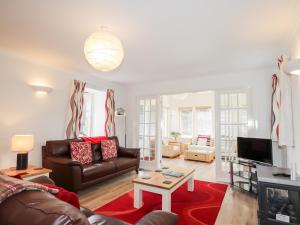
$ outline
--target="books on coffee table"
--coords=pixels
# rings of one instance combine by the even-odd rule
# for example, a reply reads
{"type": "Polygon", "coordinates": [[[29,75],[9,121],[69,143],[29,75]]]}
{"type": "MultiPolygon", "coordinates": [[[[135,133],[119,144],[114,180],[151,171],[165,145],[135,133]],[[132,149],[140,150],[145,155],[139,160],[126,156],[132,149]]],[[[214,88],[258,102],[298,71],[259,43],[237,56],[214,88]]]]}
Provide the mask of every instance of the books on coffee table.
{"type": "Polygon", "coordinates": [[[184,173],[180,172],[172,171],[167,171],[163,173],[163,175],[170,176],[178,178],[184,176],[184,173]]]}

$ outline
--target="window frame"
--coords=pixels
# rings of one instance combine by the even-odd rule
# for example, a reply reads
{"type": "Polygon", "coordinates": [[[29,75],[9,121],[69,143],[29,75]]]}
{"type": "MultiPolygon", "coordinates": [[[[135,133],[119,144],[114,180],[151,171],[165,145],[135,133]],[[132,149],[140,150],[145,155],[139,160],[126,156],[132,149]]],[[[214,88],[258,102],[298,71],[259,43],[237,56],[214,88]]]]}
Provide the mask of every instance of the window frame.
{"type": "Polygon", "coordinates": [[[178,107],[179,117],[179,132],[181,133],[181,137],[186,138],[192,138],[194,134],[194,112],[193,107],[178,107]],[[182,123],[181,116],[183,111],[190,111],[191,113],[191,134],[189,135],[184,135],[182,131],[182,123]]]}
{"type": "MultiPolygon", "coordinates": [[[[83,128],[80,128],[80,132],[79,136],[82,137],[89,136],[87,137],[94,136],[99,136],[102,134],[95,134],[95,126],[94,121],[96,116],[95,113],[95,95],[100,93],[104,95],[104,102],[103,109],[105,109],[106,91],[107,90],[92,88],[94,87],[86,87],[84,94],[84,95],[89,94],[91,99],[90,102],[90,119],[89,117],[90,123],[89,132],[88,134],[84,134],[81,129],[83,128]]],[[[86,102],[84,99],[83,106],[83,113],[86,106],[84,105],[86,102]]],[[[84,115],[83,114],[80,122],[81,122],[82,125],[82,119],[84,115]]],[[[85,100],[85,95],[84,98],[85,100]]],[[[106,117],[105,115],[104,117],[106,117]]]]}
{"type": "Polygon", "coordinates": [[[213,127],[214,125],[213,118],[214,120],[213,115],[213,107],[211,106],[197,106],[195,107],[194,108],[194,122],[195,120],[194,125],[195,123],[194,128],[194,132],[193,136],[198,135],[210,135],[212,138],[214,135],[214,131],[213,127]],[[200,110],[209,110],[211,115],[211,130],[210,134],[199,133],[198,130],[198,128],[202,126],[201,125],[199,126],[197,117],[197,111],[200,110]]]}

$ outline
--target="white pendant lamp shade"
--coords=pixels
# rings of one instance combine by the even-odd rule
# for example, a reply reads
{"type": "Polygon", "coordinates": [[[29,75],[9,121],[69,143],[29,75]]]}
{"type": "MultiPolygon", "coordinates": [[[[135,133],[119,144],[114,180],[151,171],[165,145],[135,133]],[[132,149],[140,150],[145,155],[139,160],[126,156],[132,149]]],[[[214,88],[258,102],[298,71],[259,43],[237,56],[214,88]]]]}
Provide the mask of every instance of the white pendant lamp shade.
{"type": "Polygon", "coordinates": [[[110,32],[102,30],[92,34],[86,41],[84,46],[84,50],[85,56],[90,65],[94,67],[97,70],[105,72],[114,70],[122,63],[124,56],[124,52],[122,44],[120,40],[110,32]]]}

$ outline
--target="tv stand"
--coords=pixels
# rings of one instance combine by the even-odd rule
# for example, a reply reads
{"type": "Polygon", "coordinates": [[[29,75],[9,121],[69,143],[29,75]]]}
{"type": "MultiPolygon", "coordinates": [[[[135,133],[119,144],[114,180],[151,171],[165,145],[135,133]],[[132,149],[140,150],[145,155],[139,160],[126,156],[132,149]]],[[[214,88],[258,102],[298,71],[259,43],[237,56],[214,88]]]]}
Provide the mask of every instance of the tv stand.
{"type": "Polygon", "coordinates": [[[237,160],[228,161],[230,162],[230,181],[231,187],[235,187],[239,189],[250,193],[257,194],[257,178],[256,167],[256,163],[249,161],[237,160]]]}

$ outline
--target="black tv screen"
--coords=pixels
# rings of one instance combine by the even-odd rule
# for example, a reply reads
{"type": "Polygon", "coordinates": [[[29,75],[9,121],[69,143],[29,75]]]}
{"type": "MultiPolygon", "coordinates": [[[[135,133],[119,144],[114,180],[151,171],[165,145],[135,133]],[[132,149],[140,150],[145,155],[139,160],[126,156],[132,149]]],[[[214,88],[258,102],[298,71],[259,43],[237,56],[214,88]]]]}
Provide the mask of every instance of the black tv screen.
{"type": "Polygon", "coordinates": [[[266,163],[269,164],[273,164],[272,151],[272,141],[271,139],[267,139],[253,138],[237,137],[237,144],[238,158],[248,159],[249,160],[266,163]]]}

